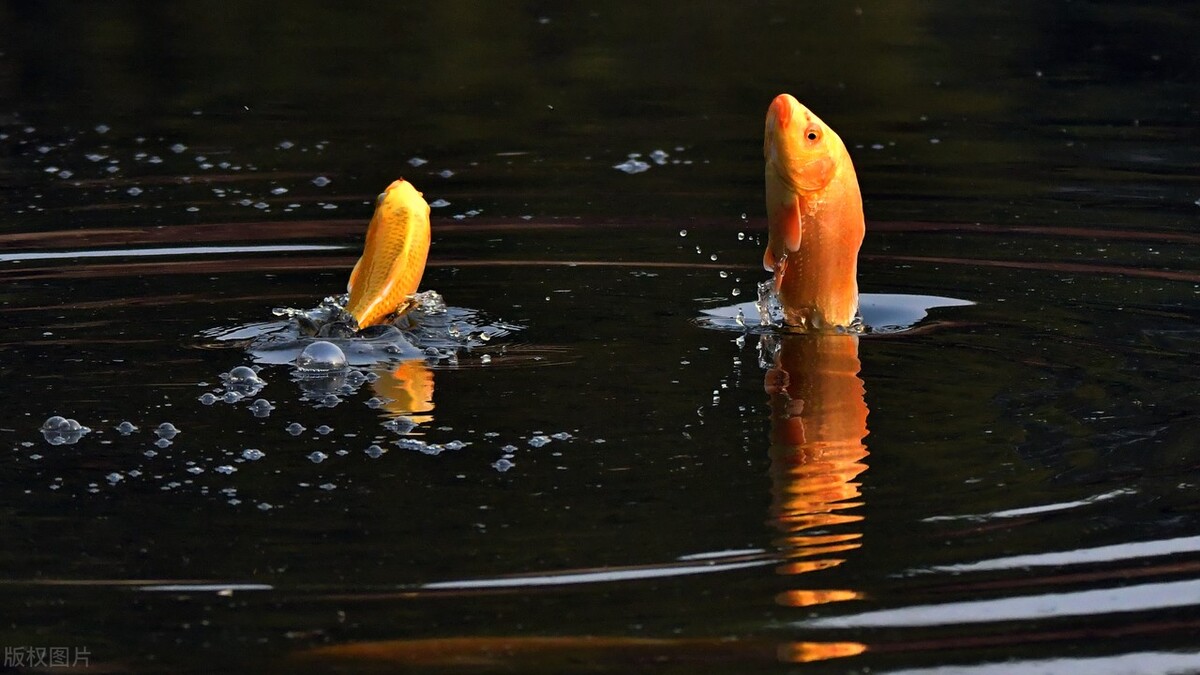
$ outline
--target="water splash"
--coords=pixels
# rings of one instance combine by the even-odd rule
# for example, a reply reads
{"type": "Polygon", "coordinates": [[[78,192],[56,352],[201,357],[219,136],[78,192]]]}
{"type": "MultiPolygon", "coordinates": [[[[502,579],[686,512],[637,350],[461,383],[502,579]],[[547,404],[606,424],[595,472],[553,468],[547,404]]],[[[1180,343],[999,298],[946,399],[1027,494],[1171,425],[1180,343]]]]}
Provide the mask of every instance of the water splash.
{"type": "Polygon", "coordinates": [[[243,346],[259,364],[295,365],[299,370],[326,373],[353,367],[418,359],[455,366],[460,352],[484,348],[496,338],[508,335],[523,328],[510,323],[489,320],[476,310],[449,306],[437,291],[426,291],[412,296],[413,308],[390,323],[372,326],[357,332],[353,318],[344,309],[349,296],[344,295],[327,297],[315,307],[308,309],[285,307],[274,309],[272,313],[281,320],[210,329],[202,333],[212,347],[243,346]],[[333,349],[339,350],[344,360],[338,358],[333,349]]]}
{"type": "MultiPolygon", "coordinates": [[[[857,334],[882,334],[902,332],[914,328],[927,317],[929,311],[938,308],[974,305],[971,301],[947,297],[899,294],[868,294],[859,295],[859,313],[849,326],[838,326],[836,331],[857,334]]],[[[705,309],[695,321],[703,327],[747,333],[765,335],[823,330],[820,326],[796,326],[787,324],[772,278],[758,284],[758,297],[756,301],[705,309]],[[759,317],[756,325],[747,319],[753,316],[759,317]]]]}

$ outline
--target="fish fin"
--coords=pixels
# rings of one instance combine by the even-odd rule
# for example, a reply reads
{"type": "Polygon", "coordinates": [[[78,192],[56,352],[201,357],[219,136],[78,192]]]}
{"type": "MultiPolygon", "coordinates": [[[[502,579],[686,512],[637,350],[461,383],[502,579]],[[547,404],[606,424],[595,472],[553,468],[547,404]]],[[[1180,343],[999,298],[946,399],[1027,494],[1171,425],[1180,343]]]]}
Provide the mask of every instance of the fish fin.
{"type": "Polygon", "coordinates": [[[785,249],[789,252],[795,252],[799,250],[801,241],[801,221],[799,204],[799,200],[793,200],[783,212],[780,230],[782,236],[785,249]]]}
{"type": "Polygon", "coordinates": [[[765,271],[774,272],[776,265],[776,259],[770,246],[768,245],[763,256],[763,266],[765,271]]]}
{"type": "Polygon", "coordinates": [[[786,270],[788,261],[787,256],[784,256],[783,258],[776,262],[772,269],[774,272],[774,287],[776,294],[780,291],[786,270]]]}

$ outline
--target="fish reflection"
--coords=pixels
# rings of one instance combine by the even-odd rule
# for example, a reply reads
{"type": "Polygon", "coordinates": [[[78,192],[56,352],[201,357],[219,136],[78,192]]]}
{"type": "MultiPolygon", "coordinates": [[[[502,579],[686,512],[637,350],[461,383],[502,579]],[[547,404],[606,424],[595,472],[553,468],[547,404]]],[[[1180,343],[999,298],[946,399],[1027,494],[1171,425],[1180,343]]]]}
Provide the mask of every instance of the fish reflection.
{"type": "MultiPolygon", "coordinates": [[[[770,397],[771,413],[770,450],[772,493],[770,523],[782,534],[775,542],[785,561],[777,570],[781,574],[796,575],[834,567],[844,562],[844,554],[861,546],[861,532],[852,527],[864,518],[854,510],[862,505],[860,486],[856,479],[866,468],[867,411],[864,383],[859,377],[858,336],[850,334],[796,334],[781,336],[763,336],[760,348],[774,363],[765,376],[765,388],[770,397]]],[[[796,590],[781,593],[775,600],[785,606],[805,606],[860,598],[860,593],[848,590],[796,590]]]]}
{"type": "Polygon", "coordinates": [[[417,425],[433,421],[434,399],[434,373],[423,358],[397,363],[383,364],[373,371],[379,376],[371,385],[375,393],[383,402],[380,408],[387,411],[396,417],[406,416],[417,425]]]}
{"type": "Polygon", "coordinates": [[[367,371],[345,368],[322,371],[307,371],[299,369],[293,373],[293,378],[301,390],[303,399],[313,402],[318,407],[333,407],[343,402],[343,397],[352,395],[368,382],[379,403],[373,407],[388,412],[392,418],[402,418],[409,427],[432,422],[434,406],[434,373],[425,358],[398,361],[386,361],[375,364],[367,371]]]}

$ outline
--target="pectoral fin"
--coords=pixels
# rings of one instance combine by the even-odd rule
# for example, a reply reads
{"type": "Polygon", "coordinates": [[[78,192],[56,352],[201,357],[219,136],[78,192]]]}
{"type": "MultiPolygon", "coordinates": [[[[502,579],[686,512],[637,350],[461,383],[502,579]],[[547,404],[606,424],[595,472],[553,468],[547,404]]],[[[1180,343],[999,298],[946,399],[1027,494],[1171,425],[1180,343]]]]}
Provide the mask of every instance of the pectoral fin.
{"type": "Polygon", "coordinates": [[[799,250],[801,241],[801,221],[798,200],[793,200],[791,204],[782,212],[779,227],[779,231],[782,236],[784,246],[788,252],[795,252],[799,250]]]}

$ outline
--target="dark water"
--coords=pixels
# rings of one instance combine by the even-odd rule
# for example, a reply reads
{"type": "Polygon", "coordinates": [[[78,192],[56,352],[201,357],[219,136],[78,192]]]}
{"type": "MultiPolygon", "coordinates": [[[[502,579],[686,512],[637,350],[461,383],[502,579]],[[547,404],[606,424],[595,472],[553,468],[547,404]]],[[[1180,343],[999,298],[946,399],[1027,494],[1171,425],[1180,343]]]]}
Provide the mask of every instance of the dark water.
{"type": "Polygon", "coordinates": [[[1200,229],[1197,11],[1170,3],[1028,2],[993,4],[929,2],[747,3],[702,9],[673,3],[452,3],[335,9],[328,3],[5,3],[0,6],[0,452],[0,639],[8,668],[63,669],[54,655],[98,672],[436,671],[477,672],[1192,672],[1200,670],[1200,419],[1200,229]],[[836,128],[854,154],[869,217],[859,280],[866,293],[963,298],[899,334],[774,340],[701,326],[702,311],[752,300],[762,252],[761,128],[767,102],[789,90],[836,128]],[[287,365],[262,364],[263,390],[237,403],[199,401],[227,388],[220,375],[256,357],[212,335],[273,320],[272,307],[308,307],[343,289],[378,191],[402,175],[433,201],[434,244],[425,283],[471,320],[514,329],[470,351],[357,369],[362,379],[327,402],[287,365]],[[72,417],[93,430],[74,443],[51,444],[38,429],[50,415],[72,417]],[[614,169],[634,153],[650,167],[633,175],[614,169]],[[167,421],[181,432],[161,448],[154,428],[167,421]],[[275,406],[262,418],[249,408],[257,397],[275,406]]]}

